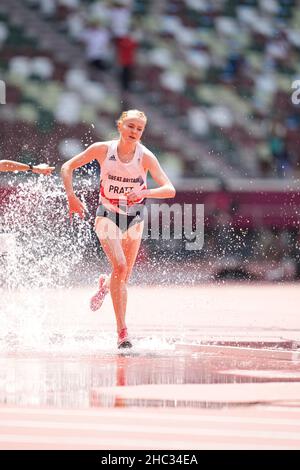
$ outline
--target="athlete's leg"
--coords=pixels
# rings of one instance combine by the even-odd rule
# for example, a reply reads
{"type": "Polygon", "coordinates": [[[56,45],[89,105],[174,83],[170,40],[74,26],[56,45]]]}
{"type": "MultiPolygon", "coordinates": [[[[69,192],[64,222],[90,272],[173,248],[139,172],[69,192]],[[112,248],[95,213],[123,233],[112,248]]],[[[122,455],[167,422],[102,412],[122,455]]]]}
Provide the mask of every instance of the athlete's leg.
{"type": "MultiPolygon", "coordinates": [[[[122,242],[122,246],[126,259],[127,265],[127,269],[125,281],[127,283],[131,275],[133,267],[135,263],[136,259],[140,246],[143,232],[144,222],[139,223],[134,225],[129,228],[123,235],[122,242]]],[[[105,287],[110,288],[110,276],[108,276],[104,282],[105,287]]]]}
{"type": "Polygon", "coordinates": [[[139,223],[132,226],[123,234],[122,245],[123,250],[125,255],[127,264],[126,283],[127,283],[131,275],[136,259],[140,246],[143,234],[144,222],[139,223]]]}
{"type": "Polygon", "coordinates": [[[114,223],[114,222],[104,217],[96,217],[95,229],[102,247],[112,267],[112,271],[110,279],[110,290],[114,308],[116,319],[118,332],[119,332],[126,327],[125,320],[127,297],[126,281],[127,267],[126,258],[122,246],[122,233],[118,227],[114,223]]]}

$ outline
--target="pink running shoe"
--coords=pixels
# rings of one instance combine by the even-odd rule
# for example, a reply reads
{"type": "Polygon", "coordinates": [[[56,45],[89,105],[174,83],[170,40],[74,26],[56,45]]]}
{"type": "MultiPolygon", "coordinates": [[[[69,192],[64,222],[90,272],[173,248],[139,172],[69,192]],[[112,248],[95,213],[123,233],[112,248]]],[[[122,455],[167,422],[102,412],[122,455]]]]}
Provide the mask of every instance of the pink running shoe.
{"type": "Polygon", "coordinates": [[[118,349],[131,348],[132,346],[132,344],[130,340],[128,335],[127,328],[124,328],[119,332],[118,337],[118,349]]]}
{"type": "Polygon", "coordinates": [[[104,283],[106,279],[105,275],[101,275],[99,279],[99,286],[98,290],[95,295],[91,298],[90,303],[90,309],[93,311],[97,311],[101,306],[105,297],[109,290],[108,286],[104,286],[104,283]]]}

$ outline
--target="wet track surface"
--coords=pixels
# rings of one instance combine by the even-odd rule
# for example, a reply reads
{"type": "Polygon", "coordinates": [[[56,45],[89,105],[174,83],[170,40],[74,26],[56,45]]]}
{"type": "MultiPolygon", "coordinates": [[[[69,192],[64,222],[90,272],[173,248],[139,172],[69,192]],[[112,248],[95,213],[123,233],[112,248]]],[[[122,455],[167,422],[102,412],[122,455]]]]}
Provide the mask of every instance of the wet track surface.
{"type": "MultiPolygon", "coordinates": [[[[143,385],[230,384],[288,382],[300,382],[300,350],[283,348],[265,347],[243,347],[212,344],[193,345],[178,343],[171,345],[168,350],[154,352],[141,347],[141,341],[136,340],[134,348],[128,352],[74,355],[11,353],[0,358],[0,404],[52,406],[59,407],[77,407],[116,406],[114,397],[110,394],[111,387],[127,387],[143,385]]],[[[183,394],[182,399],[176,403],[172,400],[154,399],[124,399],[122,406],[194,406],[213,407],[247,403],[242,396],[225,396],[219,401],[215,399],[197,400],[197,396],[188,403],[183,394]]]]}
{"type": "Polygon", "coordinates": [[[134,348],[127,352],[117,350],[114,320],[111,303],[107,301],[99,314],[90,314],[87,304],[92,289],[72,289],[64,291],[39,291],[26,296],[19,292],[13,295],[4,292],[8,307],[3,311],[0,332],[0,449],[300,449],[300,337],[298,308],[300,301],[299,287],[224,287],[204,286],[197,288],[131,288],[129,302],[129,326],[134,348]],[[289,312],[285,307],[289,298],[289,312]]]}

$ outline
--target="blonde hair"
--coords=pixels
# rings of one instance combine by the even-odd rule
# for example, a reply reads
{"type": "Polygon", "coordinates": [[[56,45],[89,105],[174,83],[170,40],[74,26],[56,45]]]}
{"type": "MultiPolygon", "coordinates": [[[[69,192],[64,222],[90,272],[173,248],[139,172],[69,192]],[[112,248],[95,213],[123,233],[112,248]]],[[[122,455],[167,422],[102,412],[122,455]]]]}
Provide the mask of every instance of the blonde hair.
{"type": "Polygon", "coordinates": [[[136,109],[129,109],[131,110],[124,111],[121,115],[117,121],[117,124],[124,121],[126,119],[132,117],[129,115],[134,114],[136,118],[143,119],[147,124],[147,117],[144,112],[136,109]]]}

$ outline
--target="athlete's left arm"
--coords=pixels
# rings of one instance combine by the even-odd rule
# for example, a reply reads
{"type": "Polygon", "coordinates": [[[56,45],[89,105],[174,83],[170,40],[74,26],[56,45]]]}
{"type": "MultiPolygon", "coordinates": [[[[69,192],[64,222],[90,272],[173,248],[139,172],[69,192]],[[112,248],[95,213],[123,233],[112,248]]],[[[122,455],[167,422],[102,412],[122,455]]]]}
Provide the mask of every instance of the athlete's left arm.
{"type": "Polygon", "coordinates": [[[176,191],[173,185],[168,177],[160,165],[156,157],[151,152],[143,154],[143,165],[146,171],[149,171],[151,175],[154,180],[159,186],[155,188],[149,189],[145,189],[138,192],[138,194],[134,191],[133,191],[127,195],[127,199],[130,201],[135,199],[136,196],[140,197],[161,199],[164,198],[171,198],[175,197],[176,191]]]}

